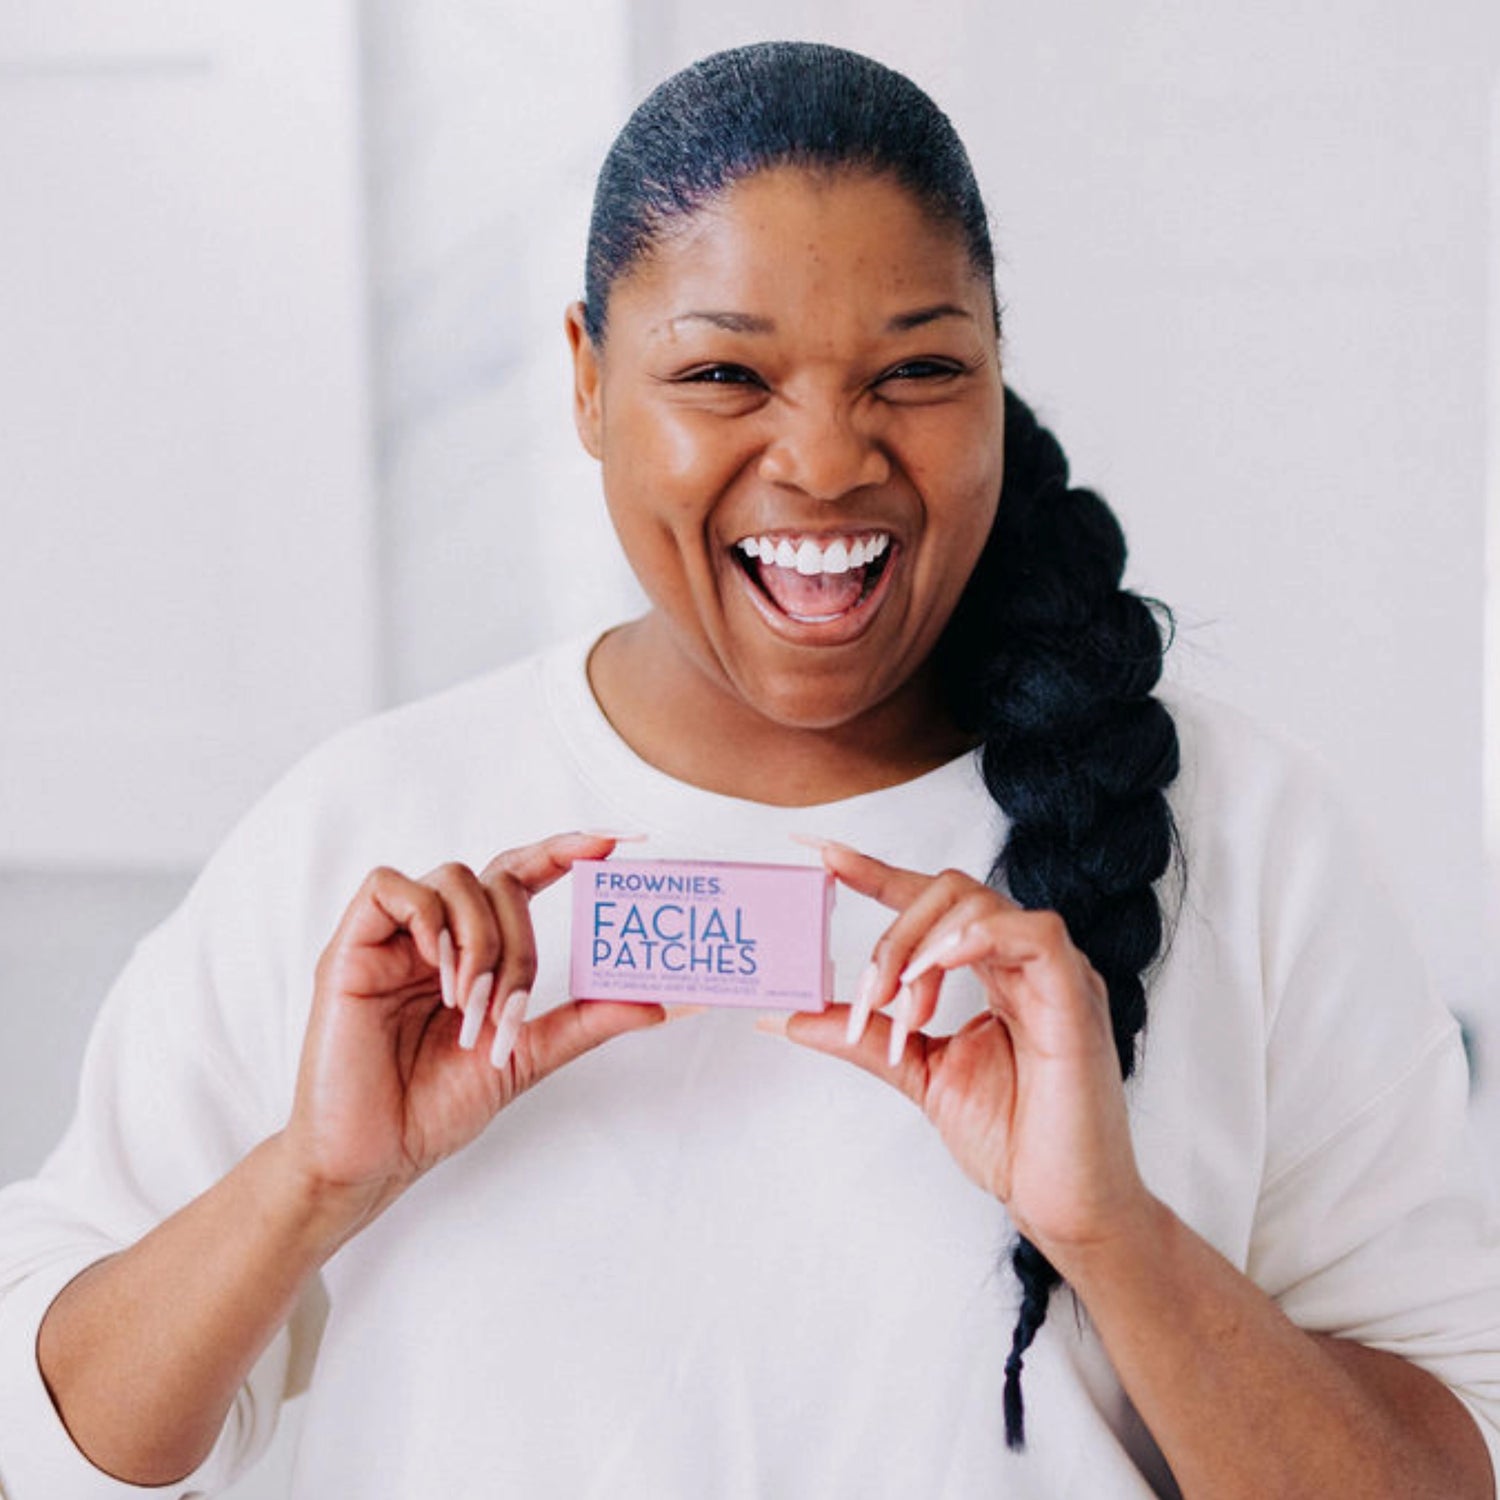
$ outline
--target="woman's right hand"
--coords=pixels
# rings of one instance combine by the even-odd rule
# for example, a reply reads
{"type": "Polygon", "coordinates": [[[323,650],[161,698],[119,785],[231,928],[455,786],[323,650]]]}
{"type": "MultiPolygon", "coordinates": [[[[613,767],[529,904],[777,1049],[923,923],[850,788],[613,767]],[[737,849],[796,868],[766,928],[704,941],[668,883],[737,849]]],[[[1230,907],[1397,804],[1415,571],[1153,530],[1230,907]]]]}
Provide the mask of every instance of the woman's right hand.
{"type": "Polygon", "coordinates": [[[282,1153],[320,1204],[335,1208],[351,1234],[375,1216],[420,1175],[474,1139],[508,1102],[552,1071],[609,1038],[665,1020],[661,1006],[574,1000],[528,1022],[523,1014],[537,965],[529,899],[568,872],[575,860],[607,857],[616,842],[607,836],[571,832],[501,854],[478,875],[462,864],[446,864],[417,881],[386,867],[372,871],[351,903],[317,965],[315,992],[289,1122],[281,1137],[282,1153]]]}

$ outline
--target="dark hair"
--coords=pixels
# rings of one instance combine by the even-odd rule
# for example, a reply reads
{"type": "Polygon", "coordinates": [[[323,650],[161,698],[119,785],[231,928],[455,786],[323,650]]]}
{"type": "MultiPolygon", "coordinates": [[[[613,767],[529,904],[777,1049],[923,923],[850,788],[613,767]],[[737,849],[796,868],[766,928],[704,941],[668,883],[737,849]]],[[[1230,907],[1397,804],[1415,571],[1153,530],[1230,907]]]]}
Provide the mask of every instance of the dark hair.
{"type": "Polygon", "coordinates": [[[895,178],[940,222],[951,223],[960,233],[976,272],[993,286],[994,260],[985,208],[965,149],[948,119],[910,79],[863,56],[828,45],[770,41],[711,55],[663,82],[636,109],[606,156],[597,181],[588,241],[585,288],[585,327],[596,346],[604,342],[611,285],[665,234],[737,181],[771,167],[794,166],[817,170],[863,170],[895,178]]]}
{"type": "MultiPolygon", "coordinates": [[[[1102,498],[1071,486],[1063,450],[1022,400],[1006,389],[1004,479],[992,532],[935,653],[948,708],[959,726],[979,736],[985,784],[1009,820],[1009,833],[989,875],[1025,907],[1056,911],[1106,984],[1121,1075],[1130,1077],[1146,1015],[1144,974],[1160,952],[1165,924],[1155,885],[1174,859],[1176,830],[1163,792],[1179,768],[1173,719],[1151,694],[1160,677],[1166,638],[1151,605],[1120,587],[1127,552],[1120,526],[1102,498]]],[[[610,289],[664,235],[735,182],[764,169],[788,164],[818,171],[861,170],[890,177],[963,238],[973,268],[993,286],[994,259],[984,207],[965,149],[944,113],[906,77],[857,54],[824,45],[776,41],[714,54],[662,83],[634,112],[607,155],[597,186],[587,252],[585,326],[596,345],[605,339],[610,289]]],[[[1004,1412],[1007,1443],[1024,1445],[1021,1365],[1061,1278],[1043,1254],[1022,1236],[1010,1257],[1023,1294],[1006,1370],[1004,1412]]]]}

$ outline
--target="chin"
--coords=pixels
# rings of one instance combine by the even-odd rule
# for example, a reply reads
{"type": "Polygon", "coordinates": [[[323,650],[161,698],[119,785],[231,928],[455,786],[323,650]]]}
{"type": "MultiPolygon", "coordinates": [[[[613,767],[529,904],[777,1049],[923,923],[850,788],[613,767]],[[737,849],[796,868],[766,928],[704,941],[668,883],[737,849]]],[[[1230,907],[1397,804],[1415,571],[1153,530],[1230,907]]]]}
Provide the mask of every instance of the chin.
{"type": "Polygon", "coordinates": [[[877,706],[882,696],[877,694],[840,692],[833,683],[822,683],[806,674],[799,674],[794,680],[752,687],[742,693],[742,698],[749,708],[780,727],[811,732],[834,731],[858,720],[877,706]]]}

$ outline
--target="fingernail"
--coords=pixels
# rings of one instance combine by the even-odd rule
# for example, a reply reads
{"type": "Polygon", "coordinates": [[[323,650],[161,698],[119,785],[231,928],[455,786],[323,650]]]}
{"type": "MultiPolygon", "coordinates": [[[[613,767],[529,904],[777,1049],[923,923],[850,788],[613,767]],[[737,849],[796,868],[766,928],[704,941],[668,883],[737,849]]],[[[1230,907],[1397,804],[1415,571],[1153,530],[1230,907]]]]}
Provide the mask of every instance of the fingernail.
{"type": "Polygon", "coordinates": [[[451,1009],[456,1004],[455,989],[455,969],[453,941],[448,930],[445,928],[440,932],[438,942],[440,985],[443,1004],[451,1009]]]}
{"type": "Polygon", "coordinates": [[[846,1030],[846,1045],[854,1046],[859,1043],[867,1027],[871,1012],[873,996],[878,979],[878,967],[872,962],[866,967],[859,980],[854,1001],[849,1014],[846,1030]]]}
{"type": "Polygon", "coordinates": [[[903,986],[898,993],[892,1012],[892,1027],[889,1041],[888,1064],[891,1068],[897,1066],[902,1056],[909,1032],[914,1002],[912,992],[903,986]]]}
{"type": "Polygon", "coordinates": [[[670,1022],[684,1019],[705,1013],[710,1007],[699,1004],[664,1005],[666,1022],[670,1022]]]}
{"type": "Polygon", "coordinates": [[[459,1039],[459,1046],[468,1051],[475,1047],[486,1015],[495,977],[493,971],[486,971],[477,978],[471,988],[464,1011],[464,1017],[459,1039]]]}
{"type": "Polygon", "coordinates": [[[839,852],[854,852],[849,846],[834,840],[811,834],[792,833],[788,836],[792,841],[822,852],[832,851],[839,852]]]}
{"type": "Polygon", "coordinates": [[[924,951],[918,953],[899,976],[899,983],[909,986],[914,980],[937,965],[943,957],[957,946],[963,934],[962,928],[952,930],[924,951]]]}
{"type": "Polygon", "coordinates": [[[789,1016],[784,1014],[758,1016],[754,1023],[755,1029],[764,1033],[783,1037],[787,1035],[789,1016]]]}
{"type": "Polygon", "coordinates": [[[645,842],[649,837],[648,833],[624,831],[609,829],[590,829],[581,831],[584,836],[612,840],[618,843],[629,842],[645,842]]]}
{"type": "Polygon", "coordinates": [[[497,1022],[495,1035],[490,1054],[490,1060],[495,1069],[503,1068],[509,1061],[524,1018],[529,995],[527,990],[516,990],[508,997],[497,1022]]]}

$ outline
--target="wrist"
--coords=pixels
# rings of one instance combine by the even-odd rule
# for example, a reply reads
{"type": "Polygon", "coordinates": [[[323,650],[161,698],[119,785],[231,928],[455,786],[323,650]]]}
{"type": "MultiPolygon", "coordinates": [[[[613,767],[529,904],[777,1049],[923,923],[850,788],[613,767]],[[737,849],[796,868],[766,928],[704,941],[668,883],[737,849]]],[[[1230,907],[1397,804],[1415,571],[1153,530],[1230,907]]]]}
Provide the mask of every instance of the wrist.
{"type": "Polygon", "coordinates": [[[399,1190],[382,1184],[335,1183],[306,1168],[284,1130],[268,1138],[251,1154],[260,1160],[273,1206],[272,1211],[294,1243],[313,1261],[320,1265],[394,1199],[399,1190]]]}
{"type": "Polygon", "coordinates": [[[1085,1302],[1164,1271],[1172,1260],[1174,1239],[1181,1223],[1171,1209],[1142,1185],[1138,1194],[1111,1217],[1107,1230],[1063,1241],[1034,1240],[1075,1293],[1085,1302]]]}

